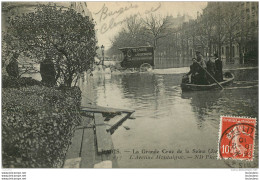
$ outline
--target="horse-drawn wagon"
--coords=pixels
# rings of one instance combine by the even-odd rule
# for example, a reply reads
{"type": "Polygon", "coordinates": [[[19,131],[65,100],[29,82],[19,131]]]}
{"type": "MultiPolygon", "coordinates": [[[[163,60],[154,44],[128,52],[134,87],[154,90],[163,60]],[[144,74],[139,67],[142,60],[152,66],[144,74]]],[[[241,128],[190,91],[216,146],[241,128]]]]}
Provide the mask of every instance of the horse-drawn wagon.
{"type": "Polygon", "coordinates": [[[121,63],[121,67],[126,68],[141,68],[139,69],[146,68],[153,68],[154,66],[154,51],[153,47],[145,46],[142,46],[138,47],[129,47],[119,48],[119,50],[123,52],[124,58],[122,62],[121,63]]]}

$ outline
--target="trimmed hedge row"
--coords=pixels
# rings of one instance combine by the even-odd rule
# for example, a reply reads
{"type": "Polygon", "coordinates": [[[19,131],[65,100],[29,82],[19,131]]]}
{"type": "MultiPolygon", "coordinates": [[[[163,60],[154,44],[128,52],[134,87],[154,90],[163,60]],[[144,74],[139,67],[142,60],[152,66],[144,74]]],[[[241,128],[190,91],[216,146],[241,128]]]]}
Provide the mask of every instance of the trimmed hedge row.
{"type": "Polygon", "coordinates": [[[46,168],[61,167],[62,165],[75,128],[80,122],[81,120],[79,111],[81,98],[81,92],[79,88],[74,87],[69,90],[59,90],[42,86],[32,86],[30,87],[17,89],[9,88],[4,88],[2,91],[2,162],[4,168],[12,167],[13,168],[46,168]]]}
{"type": "Polygon", "coordinates": [[[25,77],[17,78],[9,76],[5,76],[7,75],[3,76],[2,77],[2,87],[5,88],[11,88],[26,87],[30,86],[39,85],[39,86],[43,84],[41,82],[31,78],[32,77],[25,77]]]}

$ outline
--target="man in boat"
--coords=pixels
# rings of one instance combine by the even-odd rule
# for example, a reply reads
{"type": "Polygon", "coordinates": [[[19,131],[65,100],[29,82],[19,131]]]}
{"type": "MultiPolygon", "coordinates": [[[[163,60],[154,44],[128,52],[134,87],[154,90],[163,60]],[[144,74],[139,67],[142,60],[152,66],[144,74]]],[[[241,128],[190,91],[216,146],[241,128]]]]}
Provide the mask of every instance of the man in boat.
{"type": "Polygon", "coordinates": [[[210,76],[215,77],[216,68],[213,58],[212,60],[213,56],[211,56],[207,62],[206,64],[207,68],[207,70],[210,75],[207,74],[207,79],[210,84],[214,83],[215,81],[209,76],[212,75],[210,76]]]}
{"type": "Polygon", "coordinates": [[[222,67],[223,69],[222,61],[219,59],[217,54],[214,54],[215,60],[216,71],[215,74],[215,79],[219,82],[223,81],[223,74],[222,67]]]}
{"type": "Polygon", "coordinates": [[[205,70],[206,68],[207,67],[205,62],[200,52],[198,51],[196,51],[197,62],[199,65],[197,80],[197,83],[196,84],[202,85],[206,85],[210,83],[208,82],[205,70]]]}
{"type": "Polygon", "coordinates": [[[190,71],[186,74],[188,78],[189,75],[191,75],[191,79],[190,77],[191,81],[190,79],[191,84],[197,84],[198,78],[199,67],[200,68],[196,60],[196,58],[192,58],[193,64],[190,65],[190,71]]]}

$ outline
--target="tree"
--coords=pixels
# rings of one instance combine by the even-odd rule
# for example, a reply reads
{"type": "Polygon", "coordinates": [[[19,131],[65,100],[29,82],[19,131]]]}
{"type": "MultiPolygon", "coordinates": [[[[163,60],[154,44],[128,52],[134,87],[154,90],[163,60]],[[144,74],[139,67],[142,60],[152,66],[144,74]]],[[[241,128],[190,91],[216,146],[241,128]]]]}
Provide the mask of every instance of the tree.
{"type": "MultiPolygon", "coordinates": [[[[239,38],[237,38],[237,41],[239,45],[239,51],[240,59],[240,63],[244,63],[244,53],[249,50],[253,50],[249,47],[254,47],[256,52],[258,51],[258,35],[257,37],[258,31],[257,26],[256,24],[252,24],[250,23],[255,23],[250,21],[248,13],[249,13],[249,9],[245,10],[247,11],[241,11],[241,15],[240,22],[239,21],[240,27],[239,38]]],[[[253,5],[252,10],[253,12],[251,13],[255,13],[255,8],[253,5]]],[[[258,6],[258,4],[255,5],[258,6]]]]}
{"type": "Polygon", "coordinates": [[[124,47],[147,46],[153,46],[155,50],[157,47],[161,46],[162,49],[167,50],[166,46],[168,45],[166,44],[173,44],[171,40],[169,38],[173,31],[171,27],[171,23],[170,18],[169,16],[163,17],[150,14],[151,15],[144,18],[139,18],[135,16],[131,16],[127,18],[126,18],[124,26],[120,32],[111,40],[112,46],[109,50],[109,54],[119,54],[118,49],[119,48],[124,47]],[[159,43],[159,39],[161,43],[159,43]]]}
{"type": "Polygon", "coordinates": [[[96,48],[95,26],[92,20],[87,16],[83,17],[81,14],[70,8],[68,9],[57,8],[57,6],[45,5],[39,5],[35,12],[24,14],[20,16],[12,17],[9,20],[9,25],[7,33],[4,36],[4,40],[8,48],[12,51],[18,52],[31,58],[37,63],[41,62],[45,59],[45,55],[47,54],[52,57],[57,73],[56,74],[56,79],[60,83],[70,87],[74,79],[76,82],[81,73],[90,69],[94,61],[97,47],[96,48]]]}
{"type": "Polygon", "coordinates": [[[159,44],[158,43],[159,40],[168,36],[172,34],[172,32],[170,20],[169,16],[161,17],[162,16],[157,16],[153,14],[149,14],[151,15],[143,19],[144,29],[145,33],[142,35],[144,35],[148,38],[146,39],[150,39],[150,44],[156,49],[159,44]]]}
{"type": "Polygon", "coordinates": [[[223,21],[224,17],[223,8],[220,6],[224,6],[219,2],[216,2],[215,11],[213,11],[211,12],[213,17],[214,25],[215,25],[214,28],[213,37],[213,41],[217,43],[218,54],[220,59],[221,59],[222,52],[221,47],[223,45],[225,34],[224,22],[223,21]]]}
{"type": "Polygon", "coordinates": [[[202,21],[202,26],[203,32],[206,38],[205,37],[206,41],[206,46],[208,50],[208,53],[211,54],[212,54],[212,38],[214,26],[214,17],[210,9],[205,9],[203,14],[202,21]]]}
{"type": "Polygon", "coordinates": [[[115,54],[119,54],[122,52],[117,49],[124,47],[146,46],[147,46],[149,41],[147,40],[146,36],[144,36],[145,31],[144,30],[142,19],[139,18],[135,16],[130,16],[125,19],[125,23],[121,30],[111,41],[112,47],[108,50],[108,54],[110,55],[115,54]]]}
{"type": "Polygon", "coordinates": [[[233,52],[233,44],[237,39],[239,35],[240,29],[239,25],[240,19],[241,18],[240,13],[237,9],[239,6],[239,2],[230,2],[228,3],[224,3],[227,5],[223,7],[223,11],[224,15],[223,21],[225,26],[225,34],[226,38],[225,39],[228,44],[229,42],[229,57],[227,57],[230,61],[232,60],[233,52]]]}

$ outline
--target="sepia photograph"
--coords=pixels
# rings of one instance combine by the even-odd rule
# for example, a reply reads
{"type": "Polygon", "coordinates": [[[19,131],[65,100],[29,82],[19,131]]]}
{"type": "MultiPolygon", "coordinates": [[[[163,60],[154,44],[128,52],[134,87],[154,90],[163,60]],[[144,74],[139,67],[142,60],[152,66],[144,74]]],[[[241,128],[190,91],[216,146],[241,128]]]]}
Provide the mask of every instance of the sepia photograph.
{"type": "MultiPolygon", "coordinates": [[[[26,173],[15,169],[30,169],[49,168],[53,169],[136,168],[241,169],[259,169],[258,98],[258,54],[259,46],[258,1],[131,1],[51,1],[2,1],[1,26],[2,90],[1,153],[2,177],[9,178],[16,172],[17,177],[26,180],[26,173]]],[[[243,179],[255,177],[250,174],[243,174],[243,179]]]]}

